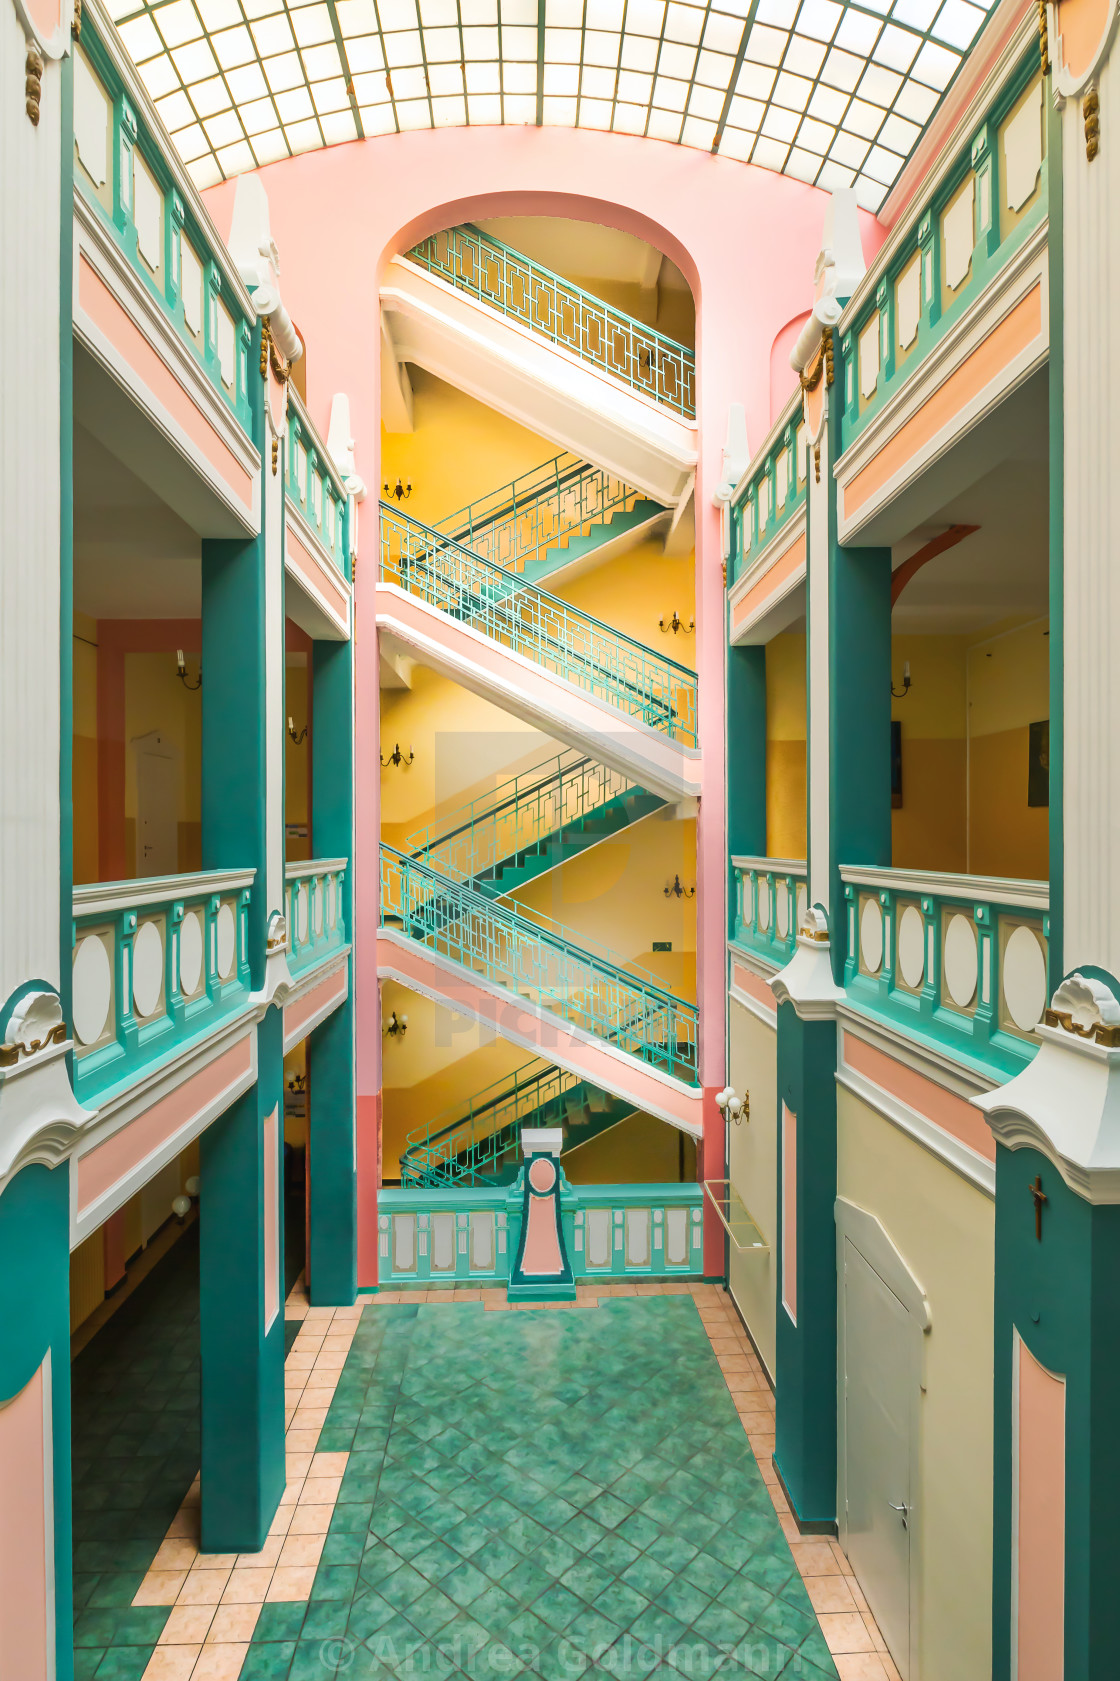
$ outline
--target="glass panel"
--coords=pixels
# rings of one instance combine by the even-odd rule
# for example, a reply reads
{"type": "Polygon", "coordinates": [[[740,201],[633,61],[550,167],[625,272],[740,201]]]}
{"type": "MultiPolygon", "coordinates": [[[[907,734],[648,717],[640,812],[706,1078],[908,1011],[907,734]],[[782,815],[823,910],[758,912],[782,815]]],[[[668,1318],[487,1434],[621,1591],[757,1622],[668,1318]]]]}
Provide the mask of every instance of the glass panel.
{"type": "Polygon", "coordinates": [[[609,1267],[611,1262],[611,1210],[598,1208],[588,1210],[585,1217],[586,1227],[586,1261],[588,1267],[609,1267]]]}
{"type": "Polygon", "coordinates": [[[470,1265],[472,1269],[490,1271],[494,1266],[494,1215],[484,1211],[473,1211],[469,1217],[470,1241],[470,1265]]]}
{"type": "Polygon", "coordinates": [[[393,1215],[393,1271],[398,1272],[414,1272],[416,1268],[416,1236],[417,1216],[413,1213],[402,1213],[393,1215]]]}
{"type": "Polygon", "coordinates": [[[431,1214],[431,1271],[448,1271],[455,1269],[455,1239],[456,1217],[453,1212],[442,1211],[431,1214]]]}
{"type": "Polygon", "coordinates": [[[689,1258],[688,1230],[689,1226],[689,1210],[685,1207],[671,1207],[665,1210],[665,1260],[668,1265],[687,1265],[689,1258]]]}
{"type": "Polygon", "coordinates": [[[651,1212],[649,1208],[627,1209],[625,1220],[626,1248],[626,1265],[631,1266],[648,1266],[650,1259],[650,1236],[651,1212]]]}

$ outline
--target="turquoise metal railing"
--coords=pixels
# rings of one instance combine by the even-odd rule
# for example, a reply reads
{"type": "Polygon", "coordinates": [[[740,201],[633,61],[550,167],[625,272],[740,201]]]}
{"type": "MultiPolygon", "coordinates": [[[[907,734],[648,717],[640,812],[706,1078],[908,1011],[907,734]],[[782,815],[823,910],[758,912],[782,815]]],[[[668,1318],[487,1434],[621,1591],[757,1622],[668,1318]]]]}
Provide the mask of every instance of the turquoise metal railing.
{"type": "Polygon", "coordinates": [[[98,36],[93,17],[87,12],[74,54],[74,186],[212,385],[246,432],[253,425],[249,395],[250,357],[257,320],[227,253],[213,234],[165,131],[145,117],[146,101],[139,84],[128,86],[132,73],[117,44],[113,50],[98,36]]]}
{"type": "Polygon", "coordinates": [[[697,675],[535,586],[517,581],[510,574],[451,538],[381,502],[380,576],[384,582],[395,584],[497,642],[678,741],[691,746],[697,741],[697,675]]]}
{"type": "Polygon", "coordinates": [[[347,530],[349,499],[341,478],[293,386],[288,384],[288,447],[286,453],[285,489],[289,507],[296,507],[343,576],[349,577],[347,530]]]}
{"type": "Polygon", "coordinates": [[[576,536],[585,535],[593,524],[606,522],[615,514],[630,511],[644,497],[615,476],[570,454],[562,454],[434,523],[435,527],[495,565],[520,574],[529,564],[543,562],[548,552],[576,536]]]}
{"type": "Polygon", "coordinates": [[[635,787],[628,777],[570,748],[500,783],[496,787],[408,836],[403,849],[454,880],[471,881],[605,806],[607,802],[635,787]]]}
{"type": "Polygon", "coordinates": [[[1049,886],[1047,882],[935,874],[904,870],[842,867],[847,925],[846,987],[852,1002],[960,1060],[1007,1077],[1032,1059],[1040,1043],[1034,1032],[1048,1003],[1049,886]]]}
{"type": "Polygon", "coordinates": [[[543,1125],[542,1113],[567,1091],[583,1083],[579,1075],[533,1060],[480,1090],[467,1101],[434,1117],[430,1122],[409,1132],[400,1160],[402,1184],[441,1185],[474,1184],[493,1174],[504,1156],[517,1147],[521,1125],[543,1125]]]}
{"type": "Polygon", "coordinates": [[[102,1100],[249,1006],[248,904],[255,871],[222,871],[81,886],[73,892],[73,1002],[75,1089],[81,1101],[102,1100]]]}
{"type": "Polygon", "coordinates": [[[515,911],[383,844],[381,848],[381,922],[397,926],[411,939],[595,1035],[689,1083],[696,1082],[698,1017],[697,1007],[676,997],[647,972],[602,949],[596,951],[582,935],[577,942],[559,925],[515,911]]]}
{"type": "Polygon", "coordinates": [[[800,389],[797,391],[762,447],[748,483],[734,505],[734,529],[727,582],[729,589],[785,525],[806,506],[808,473],[809,469],[800,389]]]}
{"type": "MultiPolygon", "coordinates": [[[[520,1233],[522,1192],[518,1183],[508,1188],[413,1186],[381,1189],[378,1199],[379,1276],[383,1284],[401,1287],[460,1283],[500,1285],[508,1281],[511,1255],[516,1256],[520,1233]]],[[[577,1280],[652,1277],[700,1277],[703,1272],[703,1187],[696,1182],[574,1186],[562,1178],[561,1209],[567,1249],[577,1280]]]]}
{"type": "Polygon", "coordinates": [[[805,861],[736,856],[731,861],[735,876],[735,891],[732,921],[732,940],[780,965],[784,965],[794,953],[798,928],[804,918],[807,902],[805,861]]]}
{"type": "Polygon", "coordinates": [[[695,416],[695,352],[611,306],[470,224],[435,233],[406,253],[407,259],[640,393],[692,420],[695,416]]]}
{"type": "Polygon", "coordinates": [[[285,891],[289,941],[288,966],[293,976],[313,967],[333,952],[345,947],[347,940],[345,917],[347,859],[287,863],[285,870],[285,891]]]}

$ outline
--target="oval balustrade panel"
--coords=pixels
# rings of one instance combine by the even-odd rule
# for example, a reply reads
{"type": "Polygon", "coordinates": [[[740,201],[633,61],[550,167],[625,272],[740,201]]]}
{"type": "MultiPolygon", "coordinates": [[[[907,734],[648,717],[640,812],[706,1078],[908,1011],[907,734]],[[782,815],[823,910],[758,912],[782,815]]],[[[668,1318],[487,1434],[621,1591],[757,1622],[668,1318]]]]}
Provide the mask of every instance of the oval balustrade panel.
{"type": "Polygon", "coordinates": [[[224,981],[229,979],[234,970],[236,957],[236,915],[231,905],[224,903],[219,907],[216,920],[216,960],[219,977],[224,981]]]}
{"type": "Polygon", "coordinates": [[[969,1007],[975,997],[978,971],[978,951],[975,929],[971,918],[961,912],[952,916],[945,934],[942,964],[944,984],[953,1003],[962,1009],[969,1007]]]}
{"type": "Polygon", "coordinates": [[[83,1045],[94,1044],[102,1035],[106,1026],[112,1001],[112,970],[106,945],[98,935],[86,935],[79,943],[74,954],[72,973],[72,1011],[75,1038],[83,1045]]]}
{"type": "Polygon", "coordinates": [[[186,997],[191,997],[198,987],[201,978],[204,952],[204,938],[201,918],[198,912],[189,909],[183,916],[179,936],[179,981],[181,990],[186,997]]]}
{"type": "Polygon", "coordinates": [[[879,904],[874,898],[868,898],[864,903],[860,918],[860,953],[863,964],[868,974],[877,974],[881,968],[883,956],[883,918],[879,904]]]}
{"type": "Polygon", "coordinates": [[[133,942],[133,965],[132,982],[133,1004],[136,1016],[149,1017],[158,1009],[162,989],[164,950],[160,927],[153,920],[140,925],[133,942]]]}
{"type": "Polygon", "coordinates": [[[763,932],[768,931],[770,924],[770,885],[768,880],[760,878],[758,882],[758,893],[757,920],[759,929],[763,932]]]}
{"type": "Polygon", "coordinates": [[[914,990],[919,989],[923,981],[925,968],[925,929],[923,916],[917,906],[911,904],[905,908],[898,923],[897,946],[899,972],[906,986],[914,990]]]}
{"type": "Polygon", "coordinates": [[[1024,1032],[1031,1032],[1041,1019],[1047,1003],[1047,965],[1042,946],[1031,928],[1021,924],[1012,931],[1004,950],[1002,968],[1002,987],[1006,1010],[1015,1026],[1024,1032]]]}

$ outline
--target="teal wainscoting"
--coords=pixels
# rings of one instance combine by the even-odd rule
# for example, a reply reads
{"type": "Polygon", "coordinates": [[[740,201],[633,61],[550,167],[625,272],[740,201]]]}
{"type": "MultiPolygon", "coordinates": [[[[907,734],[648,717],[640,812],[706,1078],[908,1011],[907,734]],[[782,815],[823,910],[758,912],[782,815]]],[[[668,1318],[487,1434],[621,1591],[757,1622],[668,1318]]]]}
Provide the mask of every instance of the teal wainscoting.
{"type": "Polygon", "coordinates": [[[347,945],[346,902],[345,888],[348,859],[340,858],[286,864],[286,909],[289,938],[289,969],[294,979],[347,945]]]}

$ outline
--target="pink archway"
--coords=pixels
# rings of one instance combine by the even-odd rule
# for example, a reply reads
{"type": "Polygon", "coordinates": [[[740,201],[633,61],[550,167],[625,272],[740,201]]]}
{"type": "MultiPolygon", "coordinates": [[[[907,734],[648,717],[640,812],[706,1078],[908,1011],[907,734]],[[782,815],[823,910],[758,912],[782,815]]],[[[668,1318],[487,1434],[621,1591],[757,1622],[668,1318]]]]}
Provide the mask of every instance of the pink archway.
{"type": "MultiPolygon", "coordinates": [[[[700,1077],[705,1096],[701,1177],[722,1177],[725,1127],[713,1099],[726,1080],[725,613],[719,514],[713,504],[731,402],[744,403],[752,449],[770,429],[771,346],[793,311],[810,307],[827,195],[789,177],[664,142],[586,130],[510,126],[416,131],[308,153],[261,170],[282,265],[281,291],[308,344],[307,393],[311,415],[325,435],[333,393],[348,392],[358,469],[371,488],[380,483],[378,278],[387,259],[443,226],[499,215],[548,215],[600,222],[643,237],[670,257],[688,280],[695,297],[699,455],[696,478],[696,648],[703,771],[698,834],[697,994],[701,1012],[700,1077]]],[[[356,997],[358,1032],[359,1280],[375,1282],[380,1070],[376,957],[379,821],[377,778],[366,777],[356,789],[356,997]]],[[[378,673],[373,592],[362,588],[377,555],[378,500],[371,490],[359,518],[359,570],[355,612],[358,763],[370,764],[378,751],[378,673]]],[[[235,185],[226,182],[205,195],[219,231],[228,233],[235,185]]],[[[723,1272],[723,1231],[709,1215],[705,1225],[705,1272],[723,1272]]],[[[886,235],[872,217],[861,220],[868,260],[886,235]]]]}

